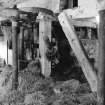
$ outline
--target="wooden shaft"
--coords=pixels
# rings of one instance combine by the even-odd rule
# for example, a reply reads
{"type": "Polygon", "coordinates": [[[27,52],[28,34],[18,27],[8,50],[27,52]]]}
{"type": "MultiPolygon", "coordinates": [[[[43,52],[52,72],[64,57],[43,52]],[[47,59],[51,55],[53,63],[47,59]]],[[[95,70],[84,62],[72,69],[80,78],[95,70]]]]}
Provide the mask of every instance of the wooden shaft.
{"type": "Polygon", "coordinates": [[[19,46],[20,44],[19,48],[20,52],[19,50],[19,54],[20,56],[19,57],[22,61],[24,58],[24,29],[22,25],[20,28],[20,33],[19,42],[19,46]]]}
{"type": "Polygon", "coordinates": [[[105,105],[105,10],[101,10],[99,13],[100,17],[100,20],[98,32],[99,46],[98,62],[98,90],[97,88],[98,92],[98,100],[99,104],[97,105],[105,105]]]}
{"type": "Polygon", "coordinates": [[[13,56],[13,65],[14,69],[13,82],[13,89],[16,89],[18,84],[18,42],[17,38],[18,40],[17,26],[17,22],[12,21],[12,42],[13,56]]]}
{"type": "Polygon", "coordinates": [[[51,72],[51,61],[48,60],[46,56],[47,48],[48,50],[47,46],[48,46],[45,41],[46,37],[47,38],[51,41],[51,21],[49,20],[42,19],[41,21],[40,19],[39,26],[39,47],[41,58],[41,64],[42,70],[42,74],[46,77],[50,76],[51,72]]]}

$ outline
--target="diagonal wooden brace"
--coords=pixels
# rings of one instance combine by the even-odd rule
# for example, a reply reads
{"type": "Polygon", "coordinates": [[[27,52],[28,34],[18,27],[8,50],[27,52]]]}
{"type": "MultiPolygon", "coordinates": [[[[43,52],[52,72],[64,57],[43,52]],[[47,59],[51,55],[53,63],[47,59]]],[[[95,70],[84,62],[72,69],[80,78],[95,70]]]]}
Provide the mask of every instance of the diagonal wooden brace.
{"type": "Polygon", "coordinates": [[[73,51],[74,51],[75,55],[81,66],[84,74],[87,80],[90,85],[92,91],[97,91],[97,78],[95,72],[93,71],[93,67],[89,61],[84,49],[78,38],[74,29],[74,26],[72,25],[72,21],[70,17],[69,18],[65,12],[62,12],[58,17],[59,21],[66,36],[73,51]]]}

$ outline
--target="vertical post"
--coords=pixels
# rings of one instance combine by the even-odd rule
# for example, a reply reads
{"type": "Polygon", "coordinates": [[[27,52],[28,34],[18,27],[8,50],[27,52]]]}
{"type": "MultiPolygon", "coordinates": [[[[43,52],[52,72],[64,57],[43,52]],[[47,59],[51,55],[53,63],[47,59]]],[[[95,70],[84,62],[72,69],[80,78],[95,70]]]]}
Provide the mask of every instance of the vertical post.
{"type": "Polygon", "coordinates": [[[20,28],[20,32],[19,43],[20,47],[19,45],[19,57],[22,61],[24,58],[24,27],[22,26],[20,28]]]}
{"type": "Polygon", "coordinates": [[[91,28],[87,28],[87,35],[90,40],[92,37],[92,29],[91,28]]]}
{"type": "Polygon", "coordinates": [[[38,43],[39,41],[39,37],[38,30],[36,25],[34,25],[33,29],[34,39],[34,43],[38,43]]]}
{"type": "Polygon", "coordinates": [[[19,50],[19,66],[18,66],[20,71],[21,70],[22,70],[24,66],[22,60],[24,60],[24,27],[22,25],[20,28],[19,41],[19,45],[18,43],[19,47],[18,46],[19,50]]]}
{"type": "Polygon", "coordinates": [[[51,20],[46,18],[48,17],[46,16],[44,16],[41,20],[40,18],[39,25],[39,47],[41,58],[41,64],[42,70],[42,74],[46,77],[50,76],[51,72],[51,61],[48,60],[46,56],[46,54],[48,47],[47,49],[48,46],[45,41],[46,37],[47,38],[51,41],[51,20]]]}
{"type": "Polygon", "coordinates": [[[73,8],[73,0],[68,0],[68,8],[73,8]]]}
{"type": "Polygon", "coordinates": [[[16,89],[17,89],[18,81],[18,32],[17,34],[18,23],[16,21],[12,21],[12,42],[13,56],[13,65],[14,69],[13,82],[13,87],[11,88],[16,89]]]}
{"type": "Polygon", "coordinates": [[[39,50],[38,46],[37,46],[39,42],[39,38],[38,29],[37,25],[34,24],[33,30],[34,38],[34,45],[35,43],[37,47],[33,50],[36,50],[36,54],[37,53],[35,57],[38,58],[39,58],[39,50]]]}
{"type": "Polygon", "coordinates": [[[100,19],[100,20],[98,32],[99,46],[98,63],[98,103],[99,101],[98,105],[105,105],[105,10],[101,10],[99,11],[100,19]]]}

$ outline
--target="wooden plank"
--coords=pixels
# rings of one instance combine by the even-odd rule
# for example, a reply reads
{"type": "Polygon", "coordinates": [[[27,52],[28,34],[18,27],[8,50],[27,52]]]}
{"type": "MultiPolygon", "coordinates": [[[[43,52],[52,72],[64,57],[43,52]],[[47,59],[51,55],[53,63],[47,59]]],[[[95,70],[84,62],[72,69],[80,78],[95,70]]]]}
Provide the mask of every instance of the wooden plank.
{"type": "Polygon", "coordinates": [[[98,95],[97,93],[98,99],[98,103],[99,101],[98,105],[105,105],[105,10],[102,10],[99,12],[100,16],[100,20],[98,32],[99,47],[98,53],[99,51],[98,56],[98,84],[97,91],[98,95]]]}
{"type": "Polygon", "coordinates": [[[67,13],[62,12],[58,17],[59,21],[66,36],[68,40],[70,45],[74,52],[82,68],[84,74],[86,78],[90,85],[92,91],[97,91],[97,79],[95,73],[93,71],[93,67],[90,63],[86,54],[82,46],[82,45],[79,40],[77,36],[73,26],[72,24],[72,20],[69,18],[68,17],[66,14],[67,13]]]}
{"type": "Polygon", "coordinates": [[[17,89],[18,83],[18,42],[17,38],[18,40],[17,27],[17,22],[13,21],[12,22],[12,42],[13,56],[13,65],[14,69],[13,82],[13,87],[11,88],[16,89],[17,89]]]}
{"type": "MultiPolygon", "coordinates": [[[[97,28],[97,24],[95,22],[89,21],[89,19],[84,20],[80,19],[79,20],[73,19],[72,22],[74,26],[80,27],[84,27],[97,28]]],[[[70,18],[70,17],[69,16],[69,18],[70,18]]]]}
{"type": "Polygon", "coordinates": [[[46,37],[47,38],[51,41],[51,21],[48,19],[43,18],[43,20],[42,18],[39,22],[39,47],[41,58],[41,64],[42,70],[42,74],[46,77],[50,76],[51,72],[51,61],[48,60],[46,56],[46,51],[47,53],[48,46],[45,41],[46,37]]]}

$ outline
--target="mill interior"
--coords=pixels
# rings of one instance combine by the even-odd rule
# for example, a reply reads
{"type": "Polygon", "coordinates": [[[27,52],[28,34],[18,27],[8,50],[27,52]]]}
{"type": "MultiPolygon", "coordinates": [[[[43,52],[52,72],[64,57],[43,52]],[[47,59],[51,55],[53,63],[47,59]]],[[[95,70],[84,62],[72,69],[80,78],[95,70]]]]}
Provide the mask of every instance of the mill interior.
{"type": "Polygon", "coordinates": [[[105,13],[104,8],[104,0],[86,0],[88,1],[80,0],[29,0],[4,0],[6,1],[0,0],[0,104],[3,105],[104,105],[104,80],[104,61],[104,41],[104,22],[105,24],[104,17],[105,13]]]}

